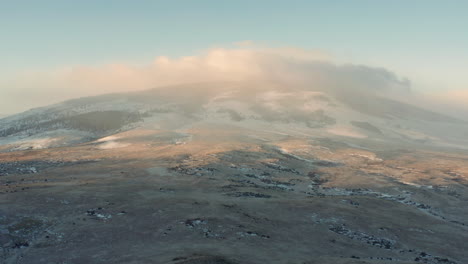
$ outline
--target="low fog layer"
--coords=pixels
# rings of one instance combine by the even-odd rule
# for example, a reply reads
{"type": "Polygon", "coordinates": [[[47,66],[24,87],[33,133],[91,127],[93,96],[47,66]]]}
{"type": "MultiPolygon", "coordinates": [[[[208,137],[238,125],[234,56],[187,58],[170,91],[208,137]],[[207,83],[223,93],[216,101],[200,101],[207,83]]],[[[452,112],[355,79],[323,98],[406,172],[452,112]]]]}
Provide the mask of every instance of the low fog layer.
{"type": "MultiPolygon", "coordinates": [[[[321,91],[330,93],[339,98],[346,98],[354,104],[366,103],[367,98],[376,96],[410,102],[427,109],[463,116],[461,111],[468,100],[464,91],[442,93],[437,95],[423,94],[411,90],[410,80],[398,76],[389,70],[361,65],[343,64],[336,64],[324,53],[295,49],[225,49],[220,48],[209,50],[200,55],[177,58],[158,57],[150,65],[140,66],[125,64],[113,64],[96,67],[78,66],[46,72],[27,73],[2,84],[5,88],[0,91],[0,114],[10,114],[32,108],[62,101],[66,99],[110,93],[145,90],[151,88],[178,84],[224,82],[234,82],[253,83],[245,86],[246,99],[258,81],[267,81],[281,87],[285,93],[299,91],[321,91]]],[[[173,96],[181,96],[182,91],[173,88],[173,96]]]]}

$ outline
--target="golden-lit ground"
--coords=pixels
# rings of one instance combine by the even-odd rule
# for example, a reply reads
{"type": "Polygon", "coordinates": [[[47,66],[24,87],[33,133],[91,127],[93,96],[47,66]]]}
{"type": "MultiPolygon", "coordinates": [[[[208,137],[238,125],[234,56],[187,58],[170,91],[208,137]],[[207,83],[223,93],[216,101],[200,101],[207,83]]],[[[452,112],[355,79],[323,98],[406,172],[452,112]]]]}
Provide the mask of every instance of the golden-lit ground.
{"type": "Polygon", "coordinates": [[[227,127],[222,128],[205,125],[181,131],[148,130],[138,129],[122,133],[106,139],[68,147],[0,153],[0,229],[1,263],[397,263],[467,263],[468,220],[468,154],[377,143],[344,142],[337,138],[331,139],[292,136],[227,127]]]}

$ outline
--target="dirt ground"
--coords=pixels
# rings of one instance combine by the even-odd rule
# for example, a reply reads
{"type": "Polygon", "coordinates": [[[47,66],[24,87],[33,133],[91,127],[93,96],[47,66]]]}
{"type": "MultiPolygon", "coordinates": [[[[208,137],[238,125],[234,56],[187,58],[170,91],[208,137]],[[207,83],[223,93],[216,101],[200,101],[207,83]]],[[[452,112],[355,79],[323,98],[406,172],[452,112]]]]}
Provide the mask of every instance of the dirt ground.
{"type": "Polygon", "coordinates": [[[244,131],[228,130],[218,131],[208,128],[190,129],[190,136],[167,131],[136,130],[122,134],[115,144],[89,143],[68,147],[0,153],[0,263],[171,263],[178,264],[238,263],[345,264],[468,263],[468,153],[367,142],[348,142],[340,140],[257,133],[255,137],[246,137],[244,131]]]}

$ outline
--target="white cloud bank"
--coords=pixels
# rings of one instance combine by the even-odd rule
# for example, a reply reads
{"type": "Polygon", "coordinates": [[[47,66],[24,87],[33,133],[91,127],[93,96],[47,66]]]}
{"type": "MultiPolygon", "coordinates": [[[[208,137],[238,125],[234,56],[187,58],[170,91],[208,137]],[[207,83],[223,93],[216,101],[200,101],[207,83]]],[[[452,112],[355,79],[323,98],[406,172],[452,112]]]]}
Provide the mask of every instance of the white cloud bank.
{"type": "MultiPolygon", "coordinates": [[[[243,81],[267,80],[285,84],[292,89],[323,90],[341,95],[364,93],[381,94],[398,98],[409,97],[413,100],[415,95],[410,92],[410,82],[406,79],[400,78],[388,70],[357,65],[345,64],[339,65],[334,63],[331,57],[323,52],[302,50],[294,48],[260,49],[244,43],[237,48],[217,48],[208,50],[199,55],[176,58],[158,57],[147,65],[136,65],[117,63],[94,67],[86,66],[76,66],[52,71],[29,73],[6,80],[0,81],[0,113],[11,113],[25,110],[30,108],[49,104],[72,98],[109,93],[143,90],[156,87],[177,84],[200,82],[243,81]]],[[[440,100],[440,109],[444,109],[444,105],[468,105],[468,92],[461,91],[464,95],[460,96],[456,91],[437,96],[445,100],[440,100]]],[[[429,102],[439,101],[433,96],[429,102]]]]}

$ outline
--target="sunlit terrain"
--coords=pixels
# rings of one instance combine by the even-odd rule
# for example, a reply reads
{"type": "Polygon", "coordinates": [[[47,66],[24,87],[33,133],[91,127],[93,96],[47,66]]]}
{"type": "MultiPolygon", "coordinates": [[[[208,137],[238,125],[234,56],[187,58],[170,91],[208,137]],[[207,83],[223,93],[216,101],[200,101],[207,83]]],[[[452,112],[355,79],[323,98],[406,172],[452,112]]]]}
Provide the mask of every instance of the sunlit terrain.
{"type": "Polygon", "coordinates": [[[218,1],[212,0],[180,1],[67,0],[15,1],[0,0],[0,264],[468,264],[468,66],[468,1],[380,1],[254,0],[218,1]]]}
{"type": "Polygon", "coordinates": [[[468,130],[466,122],[407,104],[375,97],[368,97],[380,103],[369,103],[366,109],[353,103],[353,98],[339,98],[321,91],[309,91],[268,83],[202,83],[190,85],[164,87],[148,91],[78,99],[12,116],[2,120],[1,175],[1,228],[3,250],[2,261],[10,263],[20,260],[26,263],[242,263],[415,263],[463,263],[468,257],[464,248],[468,235],[466,201],[468,197],[468,154],[463,140],[468,130]],[[450,133],[440,133],[440,126],[457,128],[450,133]]]}

